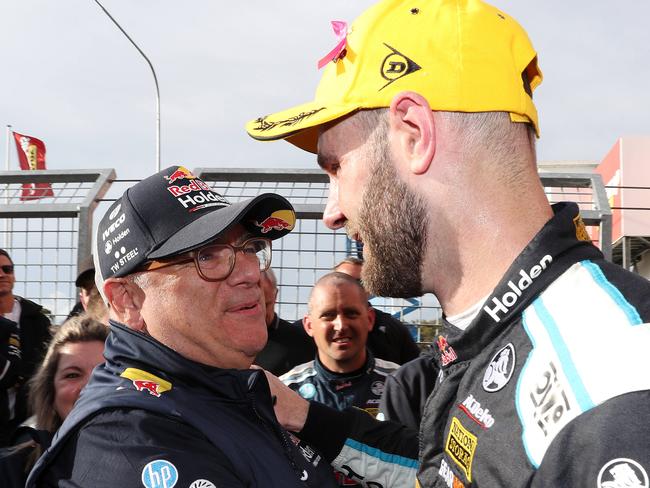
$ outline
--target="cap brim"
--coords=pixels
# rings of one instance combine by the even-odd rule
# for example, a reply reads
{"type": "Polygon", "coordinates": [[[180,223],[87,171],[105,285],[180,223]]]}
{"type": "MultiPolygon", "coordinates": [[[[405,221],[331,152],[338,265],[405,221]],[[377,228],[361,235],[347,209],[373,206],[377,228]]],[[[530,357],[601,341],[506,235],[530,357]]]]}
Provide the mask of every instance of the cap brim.
{"type": "Polygon", "coordinates": [[[250,136],[257,140],[266,141],[284,139],[302,149],[313,153],[317,153],[318,128],[322,125],[349,114],[361,107],[357,105],[331,105],[325,106],[317,101],[312,101],[277,113],[261,117],[247,123],[246,130],[250,136]]]}
{"type": "Polygon", "coordinates": [[[251,234],[268,238],[273,240],[282,237],[293,229],[294,221],[289,228],[263,232],[260,228],[245,221],[249,219],[260,221],[269,216],[274,212],[281,210],[287,210],[293,212],[293,207],[285,198],[277,194],[265,193],[252,199],[234,203],[226,207],[221,207],[199,218],[177,232],[159,247],[148,254],[147,259],[158,259],[175,255],[197,248],[213,240],[231,227],[234,223],[242,223],[251,234]]]}

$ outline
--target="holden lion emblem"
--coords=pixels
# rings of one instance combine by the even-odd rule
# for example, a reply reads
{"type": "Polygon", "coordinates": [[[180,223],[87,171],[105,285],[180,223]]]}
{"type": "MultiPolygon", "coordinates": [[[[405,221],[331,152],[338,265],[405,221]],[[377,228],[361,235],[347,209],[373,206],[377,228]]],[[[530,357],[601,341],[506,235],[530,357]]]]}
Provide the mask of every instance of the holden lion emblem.
{"type": "Polygon", "coordinates": [[[515,350],[513,344],[509,343],[495,354],[492,358],[485,372],[482,385],[485,391],[490,392],[495,392],[501,390],[509,381],[513,373],[515,365],[515,350]]]}
{"type": "Polygon", "coordinates": [[[602,467],[598,475],[597,488],[649,488],[649,481],[648,476],[644,468],[634,460],[625,458],[618,458],[610,461],[602,467]]]}

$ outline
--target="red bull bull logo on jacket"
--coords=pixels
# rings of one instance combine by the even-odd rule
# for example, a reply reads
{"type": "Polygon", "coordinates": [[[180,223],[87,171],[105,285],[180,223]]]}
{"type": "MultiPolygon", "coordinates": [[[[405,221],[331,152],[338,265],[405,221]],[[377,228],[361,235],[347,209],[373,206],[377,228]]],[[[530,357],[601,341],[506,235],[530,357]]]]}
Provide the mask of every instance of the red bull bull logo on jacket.
{"type": "Polygon", "coordinates": [[[275,212],[274,212],[268,217],[260,222],[254,221],[256,226],[261,228],[261,231],[264,235],[272,230],[280,231],[285,230],[293,230],[295,223],[295,215],[293,211],[289,210],[280,210],[275,212]]]}
{"type": "Polygon", "coordinates": [[[172,389],[172,384],[169,382],[157,376],[143,370],[135,368],[127,368],[120,376],[131,380],[136,390],[146,392],[153,396],[158,397],[163,393],[172,389]]]}

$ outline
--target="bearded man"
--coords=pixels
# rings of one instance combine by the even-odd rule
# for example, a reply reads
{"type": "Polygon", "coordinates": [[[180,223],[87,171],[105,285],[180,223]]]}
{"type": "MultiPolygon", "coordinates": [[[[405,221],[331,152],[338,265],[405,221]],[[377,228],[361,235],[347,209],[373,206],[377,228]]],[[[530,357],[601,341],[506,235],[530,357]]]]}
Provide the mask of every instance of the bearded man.
{"type": "Polygon", "coordinates": [[[380,296],[407,297],[433,292],[444,310],[445,322],[435,359],[440,375],[423,413],[419,441],[415,431],[386,422],[380,423],[357,411],[337,412],[299,398],[277,382],[272,383],[278,398],[276,412],[283,424],[320,448],[335,466],[345,466],[368,486],[412,486],[417,472],[418,487],[453,487],[648,486],[650,463],[650,378],[646,373],[650,365],[650,282],[608,262],[590,241],[575,203],[549,205],[537,173],[535,143],[540,121],[531,95],[542,79],[535,52],[524,30],[507,14],[478,0],[385,0],[368,9],[348,30],[343,48],[333,51],[313,102],[249,122],[248,133],[259,140],[283,139],[318,156],[318,163],[330,177],[329,197],[323,220],[331,229],[345,228],[351,237],[363,241],[366,260],[362,278],[369,291],[380,296]],[[603,337],[616,337],[616,351],[625,351],[625,363],[603,355],[603,337]]]}

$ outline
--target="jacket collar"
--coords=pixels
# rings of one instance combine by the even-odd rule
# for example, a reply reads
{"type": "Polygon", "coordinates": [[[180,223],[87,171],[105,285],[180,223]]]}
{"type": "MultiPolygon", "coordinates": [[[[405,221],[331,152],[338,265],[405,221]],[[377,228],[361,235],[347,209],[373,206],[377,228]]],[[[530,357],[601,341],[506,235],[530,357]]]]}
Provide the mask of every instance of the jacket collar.
{"type": "Polygon", "coordinates": [[[329,370],[321,363],[317,352],[314,362],[314,367],[318,375],[325,379],[327,381],[334,385],[342,383],[352,382],[353,383],[363,378],[374,369],[375,361],[374,357],[366,347],[366,361],[362,368],[349,373],[337,373],[329,370]]]}
{"type": "Polygon", "coordinates": [[[107,339],[104,355],[107,360],[106,369],[119,376],[127,367],[134,367],[151,373],[173,383],[179,380],[185,383],[198,384],[211,390],[234,395],[243,394],[251,390],[260,383],[259,379],[264,376],[263,372],[256,370],[223,369],[198,363],[182,356],[150,336],[133,330],[111,319],[109,323],[111,331],[107,339]]]}

